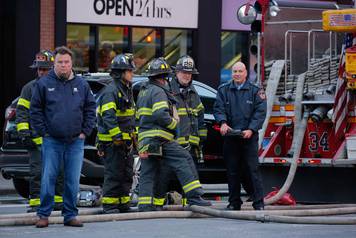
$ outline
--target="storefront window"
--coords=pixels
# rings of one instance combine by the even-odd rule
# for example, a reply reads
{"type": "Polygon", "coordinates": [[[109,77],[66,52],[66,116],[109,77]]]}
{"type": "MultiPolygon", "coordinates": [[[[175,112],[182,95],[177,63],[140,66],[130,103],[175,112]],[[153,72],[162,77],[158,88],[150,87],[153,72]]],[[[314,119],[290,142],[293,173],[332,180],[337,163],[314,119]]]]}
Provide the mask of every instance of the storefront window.
{"type": "Polygon", "coordinates": [[[221,78],[220,82],[222,83],[227,81],[231,79],[231,68],[236,62],[241,61],[247,65],[248,67],[249,63],[245,62],[247,58],[249,46],[248,41],[248,33],[244,32],[222,32],[221,35],[221,78]]]}
{"type": "Polygon", "coordinates": [[[99,44],[98,51],[99,49],[98,56],[98,65],[99,71],[108,71],[111,61],[116,55],[124,52],[124,49],[126,49],[128,44],[128,27],[111,27],[103,26],[99,28],[99,44]]]}
{"type": "Polygon", "coordinates": [[[175,65],[180,56],[187,55],[185,54],[191,55],[191,44],[192,40],[190,36],[191,36],[191,32],[187,30],[182,30],[168,29],[164,31],[165,35],[164,40],[165,38],[165,43],[164,56],[167,61],[170,65],[175,65]]]}
{"type": "Polygon", "coordinates": [[[77,72],[85,72],[89,71],[89,26],[87,25],[82,25],[68,24],[67,27],[67,46],[72,50],[74,54],[73,63],[73,69],[77,72]]]}
{"type": "Polygon", "coordinates": [[[143,72],[147,67],[148,62],[155,58],[156,54],[156,48],[160,46],[160,37],[155,29],[149,28],[133,28],[132,31],[132,42],[133,52],[135,59],[136,69],[136,73],[139,74],[143,72]]]}

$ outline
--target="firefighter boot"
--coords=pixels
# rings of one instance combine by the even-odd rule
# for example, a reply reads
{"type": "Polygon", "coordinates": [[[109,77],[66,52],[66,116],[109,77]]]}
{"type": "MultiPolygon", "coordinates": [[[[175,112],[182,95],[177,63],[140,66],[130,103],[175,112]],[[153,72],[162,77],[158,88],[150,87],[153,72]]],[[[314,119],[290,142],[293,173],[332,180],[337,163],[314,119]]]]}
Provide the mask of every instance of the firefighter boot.
{"type": "Polygon", "coordinates": [[[113,214],[120,213],[120,211],[117,206],[113,205],[103,204],[103,214],[113,214]]]}
{"type": "Polygon", "coordinates": [[[121,213],[126,213],[131,211],[130,207],[130,203],[126,203],[124,204],[120,204],[119,203],[118,208],[120,212],[121,213]]]}
{"type": "Polygon", "coordinates": [[[191,197],[187,199],[187,203],[190,205],[205,206],[210,206],[212,205],[211,202],[208,201],[203,199],[201,196],[194,196],[196,197],[191,197]]]}
{"type": "Polygon", "coordinates": [[[156,211],[156,209],[153,205],[149,204],[141,204],[139,205],[138,206],[138,211],[141,212],[147,212],[156,211]]]}

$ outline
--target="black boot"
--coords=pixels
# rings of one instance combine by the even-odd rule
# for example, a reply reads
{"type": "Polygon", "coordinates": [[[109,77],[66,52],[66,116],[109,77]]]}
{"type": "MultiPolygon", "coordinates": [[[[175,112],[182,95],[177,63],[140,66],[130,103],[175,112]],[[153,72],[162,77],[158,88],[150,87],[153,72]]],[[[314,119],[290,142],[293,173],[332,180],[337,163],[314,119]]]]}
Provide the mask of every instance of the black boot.
{"type": "Polygon", "coordinates": [[[118,210],[119,208],[120,213],[125,213],[130,212],[130,203],[125,203],[127,204],[122,204],[118,205],[118,210]]]}
{"type": "Polygon", "coordinates": [[[192,197],[187,199],[187,203],[190,205],[205,206],[210,206],[212,205],[211,202],[208,201],[203,199],[201,196],[196,196],[198,197],[192,197]]]}
{"type": "Polygon", "coordinates": [[[103,214],[111,214],[120,213],[120,211],[117,206],[118,205],[110,205],[104,204],[103,207],[103,214]]]}
{"type": "Polygon", "coordinates": [[[255,211],[256,210],[264,210],[264,202],[262,198],[261,200],[253,202],[252,205],[255,211]]]}
{"type": "Polygon", "coordinates": [[[146,205],[138,205],[138,211],[141,212],[147,212],[156,211],[156,209],[153,205],[149,204],[144,204],[146,205]]]}

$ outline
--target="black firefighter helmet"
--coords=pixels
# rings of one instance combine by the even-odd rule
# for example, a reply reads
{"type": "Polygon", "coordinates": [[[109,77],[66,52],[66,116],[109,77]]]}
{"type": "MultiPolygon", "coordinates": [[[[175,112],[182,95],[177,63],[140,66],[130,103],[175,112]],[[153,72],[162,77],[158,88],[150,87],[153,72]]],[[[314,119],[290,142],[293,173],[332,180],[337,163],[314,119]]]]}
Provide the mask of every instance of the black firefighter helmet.
{"type": "Polygon", "coordinates": [[[30,68],[35,69],[40,68],[44,68],[49,69],[53,67],[54,61],[54,56],[52,52],[48,50],[42,50],[36,54],[35,59],[30,67],[30,68]]]}
{"type": "Polygon", "coordinates": [[[159,57],[152,60],[148,65],[148,67],[146,71],[145,70],[145,75],[149,77],[152,77],[165,74],[169,74],[172,73],[171,67],[170,66],[163,57],[159,57]]]}
{"type": "Polygon", "coordinates": [[[199,74],[198,70],[195,67],[195,63],[193,59],[193,58],[188,55],[183,55],[185,56],[180,57],[177,62],[175,68],[174,66],[175,72],[181,71],[193,74],[199,74]]]}
{"type": "Polygon", "coordinates": [[[135,65],[133,59],[133,55],[129,53],[124,53],[126,54],[120,54],[114,57],[112,61],[111,62],[111,67],[110,65],[111,70],[135,70],[135,65]]]}

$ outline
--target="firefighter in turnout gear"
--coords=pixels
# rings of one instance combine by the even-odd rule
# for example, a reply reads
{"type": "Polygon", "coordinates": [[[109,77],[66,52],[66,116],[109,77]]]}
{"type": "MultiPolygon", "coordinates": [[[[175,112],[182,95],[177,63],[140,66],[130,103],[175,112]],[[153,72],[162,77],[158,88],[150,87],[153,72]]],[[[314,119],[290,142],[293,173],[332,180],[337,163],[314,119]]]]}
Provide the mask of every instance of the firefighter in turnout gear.
{"type": "Polygon", "coordinates": [[[150,62],[147,71],[149,80],[141,89],[139,94],[137,103],[139,123],[139,131],[138,135],[139,147],[139,153],[141,160],[141,167],[138,204],[139,211],[151,211],[155,210],[153,198],[153,191],[155,178],[159,168],[160,160],[165,160],[166,165],[172,168],[178,179],[188,199],[188,204],[193,205],[207,206],[212,205],[200,197],[203,193],[200,182],[195,176],[187,160],[190,156],[189,152],[175,141],[177,134],[179,119],[178,113],[176,108],[177,102],[173,95],[169,90],[168,81],[168,77],[171,72],[171,68],[163,58],[156,58],[150,62]]]}
{"type": "MultiPolygon", "coordinates": [[[[31,127],[29,122],[30,116],[29,112],[30,106],[30,102],[32,95],[32,88],[34,84],[40,77],[45,76],[52,67],[53,66],[54,58],[53,54],[47,50],[43,50],[36,54],[34,61],[30,68],[38,70],[36,79],[32,80],[23,86],[20,97],[17,104],[16,111],[16,122],[18,134],[22,145],[30,152],[29,163],[30,167],[29,194],[29,207],[28,212],[35,212],[40,204],[41,169],[42,168],[41,155],[41,149],[42,139],[31,127]]],[[[61,175],[56,184],[55,207],[56,210],[61,210],[63,200],[61,195],[63,186],[63,178],[61,175]]]]}
{"type": "MultiPolygon", "coordinates": [[[[196,167],[197,162],[202,159],[201,156],[201,143],[206,139],[207,131],[204,122],[204,107],[197,92],[192,84],[192,76],[199,74],[199,73],[195,67],[194,61],[190,56],[186,55],[180,58],[177,62],[175,69],[176,76],[170,82],[171,89],[178,102],[177,109],[180,120],[178,128],[177,142],[191,153],[191,157],[187,157],[189,163],[195,177],[198,179],[198,173],[196,167]]],[[[164,203],[166,193],[169,187],[169,183],[172,178],[172,170],[166,164],[164,159],[161,162],[160,172],[156,180],[154,204],[158,207],[162,206],[164,203]]],[[[186,205],[186,198],[183,197],[182,204],[186,205]]]]}
{"type": "Polygon", "coordinates": [[[132,54],[121,54],[114,57],[111,63],[111,76],[113,80],[110,84],[105,87],[104,92],[100,98],[97,105],[98,131],[97,135],[99,156],[104,157],[104,178],[102,203],[104,213],[116,213],[129,211],[130,206],[130,198],[129,194],[132,182],[133,174],[133,162],[132,149],[135,142],[135,105],[132,90],[132,84],[133,72],[135,68],[133,60],[132,54]]]}

